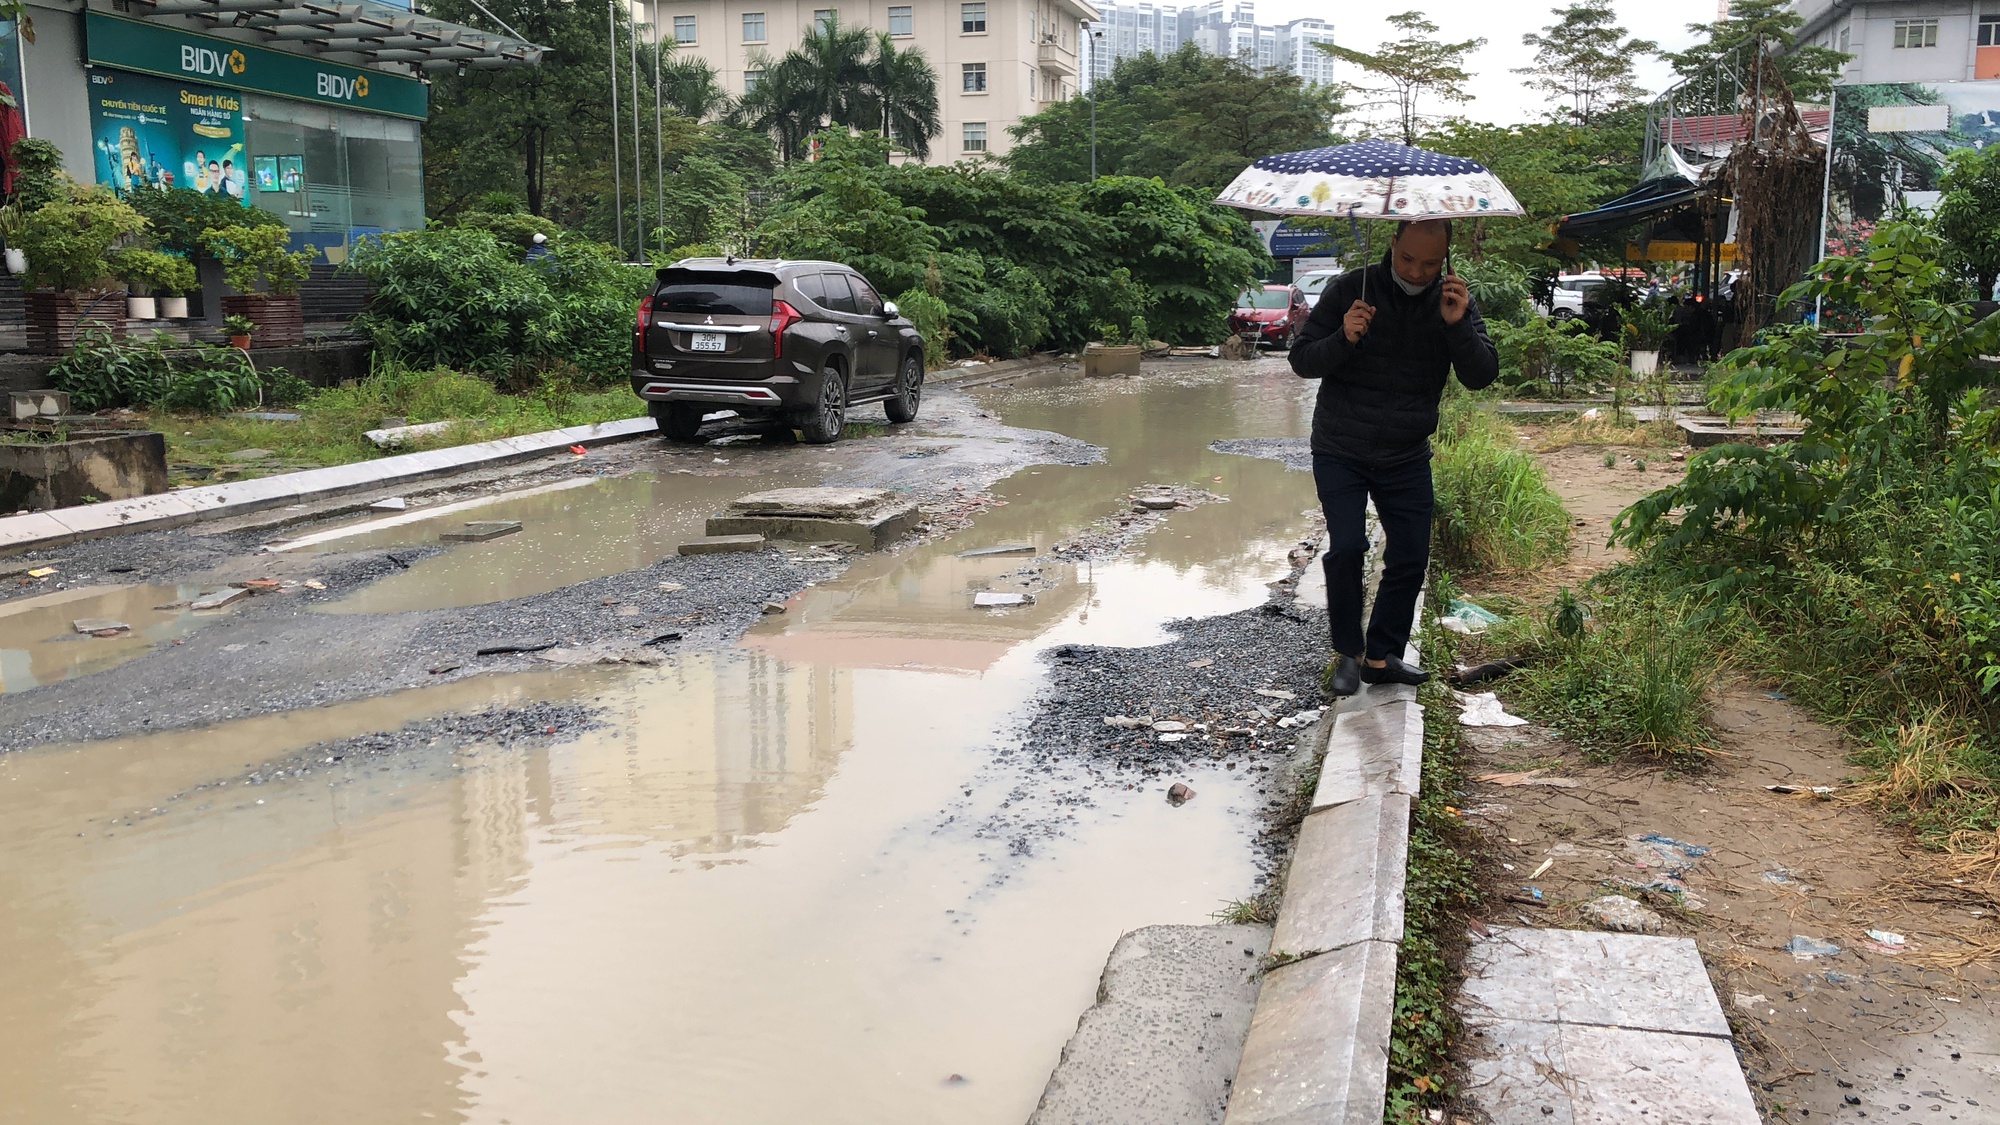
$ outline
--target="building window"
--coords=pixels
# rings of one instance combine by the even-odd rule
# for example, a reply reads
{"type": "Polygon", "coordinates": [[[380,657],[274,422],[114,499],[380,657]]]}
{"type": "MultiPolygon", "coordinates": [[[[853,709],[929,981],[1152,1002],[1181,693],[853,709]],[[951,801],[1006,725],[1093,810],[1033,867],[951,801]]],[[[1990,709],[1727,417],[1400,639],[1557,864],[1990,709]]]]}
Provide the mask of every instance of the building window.
{"type": "Polygon", "coordinates": [[[967,152],[983,152],[987,150],[987,127],[985,122],[968,122],[963,125],[963,150],[967,152]]]}
{"type": "Polygon", "coordinates": [[[762,43],[766,41],[766,33],[765,14],[761,12],[745,12],[742,16],[743,42],[748,43],[762,43]]]}
{"type": "MultiPolygon", "coordinates": [[[[1977,45],[1981,47],[2000,46],[2000,15],[1982,15],[1979,20],[1977,45]]],[[[1843,34],[1843,47],[1845,37],[1843,34]]]]}
{"type": "Polygon", "coordinates": [[[696,16],[674,16],[674,34],[676,43],[684,45],[696,44],[696,16]]]}
{"type": "Polygon", "coordinates": [[[891,6],[888,10],[888,19],[889,31],[892,36],[913,36],[913,6],[891,6]]]}
{"type": "Polygon", "coordinates": [[[985,63],[962,63],[962,89],[966,92],[985,92],[987,88],[987,68],[985,63]]]}
{"type": "Polygon", "coordinates": [[[754,92],[763,79],[765,72],[761,69],[745,70],[744,83],[744,92],[746,96],[754,92]]]}
{"type": "MultiPolygon", "coordinates": [[[[962,33],[982,33],[987,30],[986,17],[987,5],[983,2],[961,4],[962,33]]],[[[981,134],[983,139],[983,125],[981,125],[981,134]]]]}
{"type": "Polygon", "coordinates": [[[1897,19],[1893,24],[1892,47],[1896,49],[1932,48],[1937,46],[1939,20],[1935,18],[1897,19]]]}
{"type": "Polygon", "coordinates": [[[824,31],[838,20],[838,9],[815,9],[814,14],[814,25],[817,30],[824,31]]]}

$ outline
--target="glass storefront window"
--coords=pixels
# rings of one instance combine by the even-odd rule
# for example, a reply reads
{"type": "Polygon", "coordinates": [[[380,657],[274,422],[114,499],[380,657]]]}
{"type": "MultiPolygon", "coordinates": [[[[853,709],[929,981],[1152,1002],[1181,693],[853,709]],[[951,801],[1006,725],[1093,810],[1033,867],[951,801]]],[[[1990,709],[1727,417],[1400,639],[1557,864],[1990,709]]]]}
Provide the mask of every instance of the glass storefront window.
{"type": "Polygon", "coordinates": [[[385,231],[421,228],[425,224],[419,122],[323,107],[249,94],[245,100],[248,117],[247,146],[253,162],[252,204],[282,217],[300,239],[325,250],[329,261],[340,262],[354,239],[385,231]]]}

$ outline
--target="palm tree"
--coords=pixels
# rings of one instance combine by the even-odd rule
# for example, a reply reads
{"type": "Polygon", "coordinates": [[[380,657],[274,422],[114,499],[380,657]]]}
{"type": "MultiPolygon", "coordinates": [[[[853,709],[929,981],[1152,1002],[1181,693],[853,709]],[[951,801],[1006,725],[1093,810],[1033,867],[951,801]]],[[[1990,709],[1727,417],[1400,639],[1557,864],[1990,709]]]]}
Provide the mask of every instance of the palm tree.
{"type": "Polygon", "coordinates": [[[928,160],[931,139],[942,131],[936,73],[920,50],[898,50],[890,34],[882,33],[878,36],[875,55],[868,65],[868,86],[873,102],[872,110],[883,136],[920,161],[928,160]]]}
{"type": "Polygon", "coordinates": [[[798,71],[788,77],[801,100],[797,108],[803,116],[834,126],[873,129],[872,106],[867,93],[872,36],[866,28],[847,29],[842,26],[836,13],[807,32],[798,48],[787,52],[778,69],[798,71]]]}
{"type": "Polygon", "coordinates": [[[782,158],[788,162],[797,158],[812,134],[822,126],[824,119],[812,110],[811,80],[802,61],[794,51],[775,63],[764,57],[752,57],[750,69],[762,69],[762,76],[757,85],[745,93],[737,106],[742,123],[772,136],[782,158]]]}
{"type": "Polygon", "coordinates": [[[717,71],[707,61],[697,57],[684,57],[663,63],[660,71],[661,99],[675,112],[697,121],[723,116],[731,109],[731,98],[720,82],[717,71]]]}

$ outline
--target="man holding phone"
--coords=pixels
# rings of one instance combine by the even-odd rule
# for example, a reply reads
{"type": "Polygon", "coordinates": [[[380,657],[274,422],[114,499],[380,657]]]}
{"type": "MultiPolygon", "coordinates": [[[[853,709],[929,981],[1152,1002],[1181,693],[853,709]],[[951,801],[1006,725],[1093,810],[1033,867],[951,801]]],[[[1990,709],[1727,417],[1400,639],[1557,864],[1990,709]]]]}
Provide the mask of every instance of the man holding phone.
{"type": "Polygon", "coordinates": [[[1352,695],[1362,682],[1422,684],[1430,674],[1402,662],[1428,565],[1434,497],[1429,439],[1438,427],[1441,397],[1452,372],[1469,389],[1485,388],[1498,378],[1498,358],[1464,280],[1449,272],[1451,221],[1435,219],[1400,223],[1383,262],[1350,272],[1329,285],[1290,354],[1291,368],[1302,378],[1321,379],[1310,437],[1316,488],[1327,519],[1329,541],[1325,558],[1333,657],[1328,676],[1331,695],[1352,695]],[[1364,511],[1371,497],[1386,537],[1382,576],[1365,636],[1362,629],[1363,571],[1368,545],[1364,511]]]}

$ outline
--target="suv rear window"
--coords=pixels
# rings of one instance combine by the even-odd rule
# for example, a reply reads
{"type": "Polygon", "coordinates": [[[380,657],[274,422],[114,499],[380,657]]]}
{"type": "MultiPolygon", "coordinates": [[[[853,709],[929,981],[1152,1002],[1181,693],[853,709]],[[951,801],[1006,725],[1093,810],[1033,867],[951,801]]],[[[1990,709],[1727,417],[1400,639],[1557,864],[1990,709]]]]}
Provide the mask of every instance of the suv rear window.
{"type": "Polygon", "coordinates": [[[655,295],[655,309],[678,314],[715,315],[768,316],[772,313],[775,279],[760,279],[757,275],[738,273],[709,273],[687,270],[671,270],[666,272],[655,295]]]}

